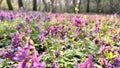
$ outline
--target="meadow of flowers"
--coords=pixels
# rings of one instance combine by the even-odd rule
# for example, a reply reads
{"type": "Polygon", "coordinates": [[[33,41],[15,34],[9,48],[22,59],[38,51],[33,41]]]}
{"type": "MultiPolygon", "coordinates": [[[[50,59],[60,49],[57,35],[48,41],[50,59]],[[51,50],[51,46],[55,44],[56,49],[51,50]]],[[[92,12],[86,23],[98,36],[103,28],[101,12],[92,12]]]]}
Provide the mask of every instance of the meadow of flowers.
{"type": "Polygon", "coordinates": [[[70,14],[46,13],[29,11],[27,12],[23,10],[18,10],[20,11],[0,11],[0,68],[119,68],[120,66],[120,18],[117,14],[111,15],[97,15],[77,14],[70,14]]]}

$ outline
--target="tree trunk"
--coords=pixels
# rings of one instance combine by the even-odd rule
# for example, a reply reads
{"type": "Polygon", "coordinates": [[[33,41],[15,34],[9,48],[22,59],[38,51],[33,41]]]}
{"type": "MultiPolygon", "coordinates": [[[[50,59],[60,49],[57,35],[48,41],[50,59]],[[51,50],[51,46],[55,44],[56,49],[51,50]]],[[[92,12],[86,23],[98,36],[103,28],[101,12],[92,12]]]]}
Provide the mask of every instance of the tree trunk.
{"type": "Polygon", "coordinates": [[[38,10],[42,11],[41,10],[41,0],[38,0],[38,5],[39,3],[38,8],[38,10]]]}
{"type": "Polygon", "coordinates": [[[3,0],[0,0],[0,7],[1,9],[1,4],[3,0]]]}
{"type": "Polygon", "coordinates": [[[110,3],[111,13],[115,13],[116,11],[116,7],[119,6],[114,3],[114,0],[110,0],[110,3]]]}
{"type": "Polygon", "coordinates": [[[71,0],[66,0],[65,2],[65,6],[66,12],[70,12],[70,8],[71,10],[70,6],[71,0]]]}
{"type": "Polygon", "coordinates": [[[75,9],[77,5],[77,0],[73,0],[73,7],[74,13],[76,13],[75,9]]]}
{"type": "Polygon", "coordinates": [[[13,10],[12,3],[11,5],[11,0],[7,0],[7,3],[9,10],[13,10]]]}
{"type": "Polygon", "coordinates": [[[47,8],[47,4],[45,0],[42,0],[45,7],[44,6],[44,11],[48,12],[46,11],[48,11],[47,8]]]}
{"type": "Polygon", "coordinates": [[[51,7],[52,5],[51,9],[52,7],[52,12],[55,12],[55,8],[54,4],[55,0],[51,0],[51,7]]]}
{"type": "Polygon", "coordinates": [[[86,12],[90,12],[89,11],[90,0],[87,0],[87,5],[86,12]]]}
{"type": "Polygon", "coordinates": [[[66,8],[65,6],[66,9],[66,12],[69,12],[69,0],[66,0],[65,3],[66,8]]]}
{"type": "Polygon", "coordinates": [[[61,1],[60,2],[60,9],[62,13],[63,11],[63,5],[61,1]]]}
{"type": "Polygon", "coordinates": [[[79,7],[79,12],[80,14],[81,4],[81,0],[79,0],[79,4],[78,9],[79,7]]]}
{"type": "Polygon", "coordinates": [[[19,8],[23,7],[23,3],[22,0],[18,0],[18,2],[19,8]]]}
{"type": "Polygon", "coordinates": [[[96,9],[97,13],[99,13],[100,5],[101,0],[96,0],[96,5],[97,3],[96,9]]]}
{"type": "Polygon", "coordinates": [[[37,0],[33,0],[33,10],[36,11],[37,9],[37,0]]]}
{"type": "Polygon", "coordinates": [[[3,0],[0,0],[0,6],[1,4],[3,0]]]}

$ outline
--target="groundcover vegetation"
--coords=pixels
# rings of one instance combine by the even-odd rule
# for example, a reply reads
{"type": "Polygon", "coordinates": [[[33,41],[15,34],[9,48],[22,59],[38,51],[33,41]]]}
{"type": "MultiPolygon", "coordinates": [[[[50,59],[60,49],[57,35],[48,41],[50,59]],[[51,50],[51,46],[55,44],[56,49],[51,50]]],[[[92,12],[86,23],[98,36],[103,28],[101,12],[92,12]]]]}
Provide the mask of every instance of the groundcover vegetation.
{"type": "Polygon", "coordinates": [[[116,14],[112,15],[99,15],[79,14],[66,14],[50,13],[36,12],[30,11],[28,12],[21,10],[17,11],[0,11],[0,68],[119,68],[120,66],[120,18],[116,14]]]}

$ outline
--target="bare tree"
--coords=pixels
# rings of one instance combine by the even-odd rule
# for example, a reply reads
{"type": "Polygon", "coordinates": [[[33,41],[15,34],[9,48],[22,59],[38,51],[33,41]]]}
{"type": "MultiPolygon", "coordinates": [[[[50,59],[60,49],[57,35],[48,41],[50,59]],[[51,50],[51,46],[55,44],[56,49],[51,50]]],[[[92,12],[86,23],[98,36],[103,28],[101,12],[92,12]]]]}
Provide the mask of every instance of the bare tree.
{"type": "Polygon", "coordinates": [[[23,4],[22,0],[18,0],[18,2],[19,8],[24,7],[23,4]]]}
{"type": "Polygon", "coordinates": [[[87,0],[87,5],[86,12],[90,12],[89,11],[90,0],[87,0]]]}
{"type": "Polygon", "coordinates": [[[11,0],[7,0],[7,3],[9,10],[13,10],[12,3],[11,5],[11,0]]]}
{"type": "Polygon", "coordinates": [[[60,4],[59,2],[60,6],[59,4],[61,12],[63,11],[63,5],[62,0],[60,0],[60,4]]]}
{"type": "Polygon", "coordinates": [[[97,13],[99,13],[100,5],[101,0],[95,0],[97,5],[96,8],[97,13]]]}
{"type": "Polygon", "coordinates": [[[37,9],[37,0],[33,0],[33,10],[36,11],[37,9]]]}
{"type": "Polygon", "coordinates": [[[111,13],[120,13],[120,0],[114,0],[116,1],[112,0],[109,0],[110,4],[110,9],[111,7],[110,11],[111,9],[111,13]]]}
{"type": "Polygon", "coordinates": [[[38,0],[38,5],[39,3],[38,8],[38,10],[42,11],[41,10],[41,0],[38,0]]]}
{"type": "Polygon", "coordinates": [[[81,0],[79,0],[79,6],[78,4],[79,12],[80,14],[81,4],[81,0]]]}
{"type": "Polygon", "coordinates": [[[42,0],[45,7],[44,6],[44,11],[48,11],[47,4],[48,3],[44,0],[42,0]]]}
{"type": "Polygon", "coordinates": [[[73,0],[73,6],[74,14],[76,12],[75,9],[77,5],[77,0],[73,0]]]}
{"type": "Polygon", "coordinates": [[[0,6],[1,8],[1,4],[3,0],[0,0],[0,6]]]}
{"type": "Polygon", "coordinates": [[[66,12],[69,12],[70,6],[70,4],[71,0],[66,0],[65,2],[66,12]]]}
{"type": "Polygon", "coordinates": [[[52,12],[55,12],[55,6],[54,3],[55,5],[55,0],[51,0],[51,6],[52,12]]]}
{"type": "Polygon", "coordinates": [[[1,4],[3,0],[0,0],[0,4],[1,4]]]}

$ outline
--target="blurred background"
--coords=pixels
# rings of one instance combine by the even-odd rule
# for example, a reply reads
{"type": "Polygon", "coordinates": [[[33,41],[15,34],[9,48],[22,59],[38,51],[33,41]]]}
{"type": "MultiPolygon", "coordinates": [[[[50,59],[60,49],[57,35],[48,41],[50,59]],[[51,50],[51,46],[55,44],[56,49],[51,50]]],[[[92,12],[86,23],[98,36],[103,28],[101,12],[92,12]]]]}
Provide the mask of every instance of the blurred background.
{"type": "Polygon", "coordinates": [[[105,13],[109,14],[114,13],[120,13],[120,0],[0,0],[0,10],[17,10],[21,7],[22,7],[27,11],[33,10],[34,11],[50,12],[57,13],[105,13]]]}

